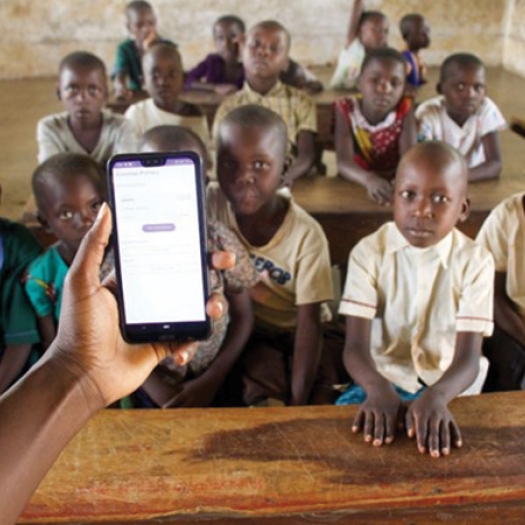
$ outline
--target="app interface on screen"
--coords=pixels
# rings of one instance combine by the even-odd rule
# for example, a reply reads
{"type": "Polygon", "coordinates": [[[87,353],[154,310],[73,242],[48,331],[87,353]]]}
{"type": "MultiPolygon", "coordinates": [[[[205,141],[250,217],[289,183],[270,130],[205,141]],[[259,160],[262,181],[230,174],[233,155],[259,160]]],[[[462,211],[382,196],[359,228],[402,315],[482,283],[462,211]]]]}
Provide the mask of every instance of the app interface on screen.
{"type": "Polygon", "coordinates": [[[144,167],[139,161],[122,161],[115,163],[113,170],[115,204],[122,278],[125,318],[126,324],[165,323],[205,320],[204,290],[202,279],[195,166],[190,159],[168,159],[164,166],[144,167]]]}

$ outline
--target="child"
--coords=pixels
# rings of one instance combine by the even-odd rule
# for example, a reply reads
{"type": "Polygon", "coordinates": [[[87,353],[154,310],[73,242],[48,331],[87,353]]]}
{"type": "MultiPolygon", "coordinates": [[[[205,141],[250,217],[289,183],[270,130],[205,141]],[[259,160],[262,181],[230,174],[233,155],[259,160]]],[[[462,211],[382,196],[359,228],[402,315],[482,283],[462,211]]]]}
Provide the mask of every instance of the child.
{"type": "Polygon", "coordinates": [[[297,178],[306,174],[312,166],[315,159],[314,136],[317,131],[317,120],[315,104],[304,91],[282,84],[278,78],[287,67],[290,38],[285,28],[276,21],[264,21],[250,28],[242,54],[246,80],[242,90],[223,101],[216,113],[213,126],[213,136],[217,137],[220,123],[231,110],[246,104],[257,104],[268,108],[278,113],[286,123],[291,151],[296,155],[285,177],[285,181],[289,186],[297,178]]]}
{"type": "Polygon", "coordinates": [[[73,153],[61,153],[50,158],[36,168],[32,178],[32,187],[38,210],[38,219],[59,241],[29,265],[26,283],[26,291],[37,315],[44,350],[49,346],[55,337],[60,311],[64,279],[76,253],[83,237],[93,223],[104,198],[104,185],[101,167],[89,156],[73,153]]]}
{"type": "Polygon", "coordinates": [[[104,165],[112,155],[136,150],[137,137],[130,123],[120,115],[116,115],[107,110],[103,109],[108,99],[106,70],[103,62],[96,55],[81,51],[69,54],[60,62],[57,95],[64,107],[65,112],[47,116],[39,121],[37,127],[38,159],[40,163],[53,155],[66,152],[87,154],[94,158],[99,164],[104,165]]]}
{"type": "Polygon", "coordinates": [[[24,226],[12,222],[6,219],[0,219],[0,394],[6,390],[19,376],[29,359],[32,346],[40,341],[37,326],[36,317],[24,292],[22,277],[26,267],[32,261],[40,254],[41,248],[31,234],[24,226]]]}
{"type": "Polygon", "coordinates": [[[490,363],[489,373],[483,391],[492,391],[525,389],[525,287],[523,265],[525,250],[524,236],[525,224],[525,193],[519,193],[508,198],[494,209],[484,223],[476,240],[488,249],[494,257],[496,270],[494,288],[495,308],[494,312],[495,326],[493,336],[484,342],[483,350],[490,363]]]}
{"type": "Polygon", "coordinates": [[[331,89],[353,89],[356,85],[366,54],[373,50],[387,46],[389,27],[388,19],[383,13],[376,11],[363,11],[363,0],[354,0],[349,23],[345,48],[340,53],[335,71],[330,83],[331,89]]]}
{"type": "Polygon", "coordinates": [[[419,50],[427,48],[430,44],[430,29],[423,16],[419,14],[407,14],[400,20],[400,31],[406,44],[406,49],[402,53],[408,64],[407,79],[407,87],[412,88],[412,92],[415,93],[419,87],[425,83],[426,68],[425,64],[419,55],[419,50]]]}
{"type": "Polygon", "coordinates": [[[393,193],[392,179],[400,158],[417,140],[417,131],[410,98],[403,97],[406,73],[406,64],[401,54],[391,48],[381,48],[369,53],[364,61],[358,84],[360,95],[335,101],[335,142],[337,165],[340,174],[343,178],[358,183],[366,188],[371,199],[383,205],[390,203],[393,193]]]}
{"type": "Polygon", "coordinates": [[[206,118],[197,106],[183,102],[178,99],[183,90],[183,84],[184,76],[181,57],[176,47],[172,44],[164,42],[152,44],[143,57],[143,66],[146,89],[151,97],[143,101],[135,103],[128,108],[125,115],[131,122],[138,136],[143,135],[147,130],[160,125],[178,125],[189,128],[199,135],[205,144],[209,142],[209,132],[206,118]]]}
{"type": "Polygon", "coordinates": [[[321,303],[331,300],[333,293],[327,240],[319,224],[293,201],[278,193],[286,167],[287,133],[283,119],[273,111],[258,105],[246,105],[235,109],[226,115],[218,129],[217,173],[220,187],[212,182],[208,188],[208,210],[211,216],[230,226],[240,237],[261,277],[261,281],[251,290],[255,317],[255,332],[247,346],[240,365],[243,393],[243,401],[246,405],[271,404],[274,399],[290,405],[303,405],[308,402],[316,373],[321,350],[321,303]]]}
{"type": "Polygon", "coordinates": [[[355,433],[363,430],[365,441],[377,446],[393,442],[402,401],[414,400],[408,409],[405,420],[408,435],[416,438],[420,453],[428,451],[433,457],[450,454],[451,446],[462,446],[459,429],[446,405],[458,394],[479,393],[486,373],[486,360],[481,355],[482,336],[492,332],[492,287],[494,264],[490,253],[453,227],[467,218],[469,206],[467,195],[467,166],[458,152],[443,142],[432,142],[417,145],[403,157],[397,170],[394,206],[394,220],[363,240],[352,250],[340,312],[347,317],[344,359],[348,372],[357,384],[342,395],[337,404],[362,403],[351,428],[355,433]]]}
{"type": "MultiPolygon", "coordinates": [[[[208,221],[208,248],[210,252],[218,250],[236,253],[236,264],[234,268],[225,272],[221,275],[216,272],[211,272],[211,284],[213,291],[223,291],[226,287],[226,294],[229,304],[229,314],[214,323],[213,334],[209,340],[200,343],[196,354],[191,362],[183,367],[175,365],[171,359],[167,359],[158,366],[143,385],[132,397],[133,405],[138,408],[171,407],[203,407],[210,406],[229,371],[239,357],[251,333],[253,325],[253,314],[248,290],[257,282],[258,276],[250,260],[247,252],[237,237],[229,228],[217,221],[208,221]]],[[[140,150],[144,152],[179,151],[189,150],[198,153],[204,160],[208,156],[206,148],[201,139],[193,132],[179,126],[159,126],[148,131],[142,138],[140,150]]]]}
{"type": "Polygon", "coordinates": [[[486,95],[485,69],[481,60],[473,54],[459,53],[448,57],[442,64],[437,90],[440,95],[425,102],[417,108],[416,115],[419,126],[419,140],[443,140],[459,150],[466,158],[469,169],[469,180],[474,181],[491,179],[499,177],[502,167],[498,131],[506,127],[505,120],[496,105],[486,95]]]}
{"type": "Polygon", "coordinates": [[[216,92],[222,94],[229,94],[241,88],[244,82],[244,73],[242,64],[240,60],[240,45],[245,33],[245,25],[241,19],[233,15],[226,15],[219,18],[213,26],[213,36],[217,52],[209,54],[204,60],[186,74],[186,89],[196,89],[216,92]]]}
{"type": "Polygon", "coordinates": [[[142,57],[153,42],[162,41],[156,30],[156,19],[151,5],[146,0],[133,0],[126,6],[126,26],[132,37],[121,43],[117,49],[117,54],[112,74],[114,85],[115,98],[122,100],[131,100],[135,94],[139,93],[143,88],[142,57]]]}

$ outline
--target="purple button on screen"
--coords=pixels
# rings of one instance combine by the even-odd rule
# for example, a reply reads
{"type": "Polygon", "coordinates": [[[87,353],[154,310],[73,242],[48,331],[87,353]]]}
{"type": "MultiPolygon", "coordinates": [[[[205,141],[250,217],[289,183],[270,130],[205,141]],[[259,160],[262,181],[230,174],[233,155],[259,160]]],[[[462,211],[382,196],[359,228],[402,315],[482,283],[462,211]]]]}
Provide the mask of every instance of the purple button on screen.
{"type": "Polygon", "coordinates": [[[177,159],[167,159],[166,164],[167,165],[192,165],[193,163],[192,159],[188,158],[181,158],[177,159]]]}
{"type": "Polygon", "coordinates": [[[150,232],[167,232],[174,231],[175,229],[175,224],[171,223],[161,223],[159,224],[147,224],[142,227],[143,231],[147,233],[150,232]]]}
{"type": "Polygon", "coordinates": [[[139,161],[117,161],[114,166],[116,169],[121,168],[134,168],[141,167],[142,163],[139,161]]]}

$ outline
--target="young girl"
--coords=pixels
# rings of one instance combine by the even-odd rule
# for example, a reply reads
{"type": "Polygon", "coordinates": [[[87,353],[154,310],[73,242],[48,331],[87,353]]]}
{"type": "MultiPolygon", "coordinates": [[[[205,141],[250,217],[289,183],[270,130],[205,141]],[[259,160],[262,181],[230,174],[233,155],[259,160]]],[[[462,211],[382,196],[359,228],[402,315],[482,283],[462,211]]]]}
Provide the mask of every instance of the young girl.
{"type": "MultiPolygon", "coordinates": [[[[82,239],[93,223],[104,198],[104,183],[100,167],[92,158],[86,155],[69,153],[62,153],[53,156],[39,166],[33,174],[32,187],[36,199],[39,221],[59,240],[29,265],[26,283],[26,291],[37,315],[43,349],[47,348],[55,338],[59,318],[64,280],[82,239]]],[[[110,268],[106,265],[101,273],[107,274],[110,268]]],[[[111,261],[106,261],[108,265],[112,267],[111,261]]]]}
{"type": "Polygon", "coordinates": [[[339,174],[344,178],[364,186],[373,200],[384,205],[391,202],[393,191],[392,180],[400,158],[417,140],[417,130],[410,97],[403,97],[406,73],[406,64],[402,55],[393,49],[386,48],[373,51],[368,55],[363,64],[358,84],[360,95],[335,101],[335,145],[339,174]]]}

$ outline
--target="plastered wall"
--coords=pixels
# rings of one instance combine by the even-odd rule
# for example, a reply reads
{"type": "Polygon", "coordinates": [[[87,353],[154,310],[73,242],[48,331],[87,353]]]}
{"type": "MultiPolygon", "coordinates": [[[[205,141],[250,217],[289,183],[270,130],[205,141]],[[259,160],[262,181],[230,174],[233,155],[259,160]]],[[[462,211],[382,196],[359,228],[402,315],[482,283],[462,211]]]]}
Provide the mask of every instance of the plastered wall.
{"type": "MultiPolygon", "coordinates": [[[[87,49],[101,56],[110,67],[116,44],[126,36],[123,13],[126,2],[121,0],[77,0],[70,2],[63,0],[0,0],[0,78],[14,78],[55,75],[57,62],[68,52],[79,49],[87,49]]],[[[240,15],[250,25],[259,20],[274,18],[286,25],[292,34],[292,57],[309,64],[324,64],[333,62],[344,40],[351,0],[150,0],[158,15],[160,32],[180,44],[186,68],[191,66],[213,48],[211,29],[213,21],[222,14],[229,13],[240,15]]],[[[525,0],[368,0],[365,7],[383,10],[391,20],[391,46],[400,47],[401,41],[397,25],[401,16],[408,12],[421,12],[427,17],[432,29],[432,45],[425,55],[430,64],[439,63],[447,54],[460,50],[469,50],[479,55],[490,65],[504,65],[525,75],[525,0]]]]}

